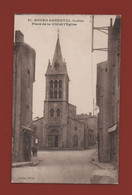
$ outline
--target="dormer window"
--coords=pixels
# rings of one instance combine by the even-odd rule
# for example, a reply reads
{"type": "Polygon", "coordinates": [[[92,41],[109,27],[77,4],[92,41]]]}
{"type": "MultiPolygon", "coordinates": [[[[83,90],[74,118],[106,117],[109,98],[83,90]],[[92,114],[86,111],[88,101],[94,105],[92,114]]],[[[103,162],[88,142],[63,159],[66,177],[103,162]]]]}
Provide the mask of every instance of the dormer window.
{"type": "Polygon", "coordinates": [[[54,63],[55,68],[57,68],[59,65],[59,63],[57,62],[54,63]]]}

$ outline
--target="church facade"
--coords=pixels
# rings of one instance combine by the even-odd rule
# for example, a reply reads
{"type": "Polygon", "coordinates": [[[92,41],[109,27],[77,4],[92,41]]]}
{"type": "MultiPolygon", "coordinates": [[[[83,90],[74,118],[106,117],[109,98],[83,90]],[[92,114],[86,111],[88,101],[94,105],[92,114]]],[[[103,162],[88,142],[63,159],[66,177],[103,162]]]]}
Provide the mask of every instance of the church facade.
{"type": "Polygon", "coordinates": [[[46,91],[44,105],[43,127],[42,138],[41,149],[62,149],[60,148],[67,149],[84,149],[85,147],[85,142],[88,143],[87,138],[85,138],[85,134],[88,134],[88,125],[83,122],[79,120],[76,114],[76,106],[73,105],[69,103],[69,78],[67,70],[66,63],[63,59],[62,56],[59,35],[58,36],[57,41],[53,58],[52,63],[49,61],[47,69],[45,76],[46,76],[46,91]]]}

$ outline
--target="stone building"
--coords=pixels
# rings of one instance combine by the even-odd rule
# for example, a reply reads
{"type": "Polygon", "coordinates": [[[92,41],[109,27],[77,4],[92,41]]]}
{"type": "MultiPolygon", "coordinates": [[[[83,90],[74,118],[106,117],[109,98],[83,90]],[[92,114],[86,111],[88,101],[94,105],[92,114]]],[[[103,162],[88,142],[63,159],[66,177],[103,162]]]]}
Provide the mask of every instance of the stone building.
{"type": "Polygon", "coordinates": [[[97,105],[99,106],[98,125],[98,147],[99,161],[102,162],[111,162],[109,161],[116,163],[118,162],[118,149],[119,117],[119,103],[120,81],[120,24],[121,20],[120,16],[117,16],[115,20],[114,26],[110,25],[108,32],[108,61],[100,63],[97,66],[97,105]]]}
{"type": "Polygon", "coordinates": [[[73,104],[69,104],[69,77],[67,71],[66,62],[63,60],[61,50],[59,38],[59,35],[58,37],[54,54],[52,63],[49,62],[46,74],[45,73],[46,79],[46,93],[44,105],[44,117],[43,126],[44,124],[43,131],[43,147],[46,148],[80,148],[80,149],[84,147],[84,124],[77,120],[76,117],[76,108],[73,104]]]}
{"type": "Polygon", "coordinates": [[[89,146],[93,146],[97,141],[97,121],[98,117],[96,116],[92,116],[90,112],[88,116],[88,114],[79,114],[76,116],[79,121],[83,122],[85,127],[84,128],[84,136],[85,134],[84,138],[85,136],[84,140],[84,144],[85,148],[89,148],[89,146]]]}
{"type": "Polygon", "coordinates": [[[24,36],[20,31],[16,31],[15,33],[14,54],[13,75],[13,120],[12,141],[12,160],[15,161],[29,161],[31,157],[31,152],[32,136],[34,132],[33,128],[31,128],[32,118],[32,109],[33,87],[33,83],[35,80],[35,50],[33,49],[28,45],[24,42],[24,36]]]}
{"type": "MultiPolygon", "coordinates": [[[[41,143],[39,143],[39,149],[85,149],[85,143],[87,143],[86,149],[88,147],[90,142],[93,138],[92,137],[93,129],[89,130],[88,128],[88,124],[84,122],[84,120],[81,121],[78,117],[76,113],[76,106],[69,103],[69,78],[67,70],[66,63],[63,59],[62,56],[60,44],[59,35],[58,36],[57,41],[53,58],[52,63],[49,61],[47,69],[45,76],[46,76],[46,91],[44,104],[44,108],[43,125],[42,122],[42,118],[34,121],[33,122],[37,127],[39,133],[38,134],[41,143]],[[43,126],[43,132],[42,129],[42,124],[43,126]],[[87,134],[87,136],[84,135],[87,134]]],[[[94,141],[92,141],[91,144],[92,145],[94,141]]]]}

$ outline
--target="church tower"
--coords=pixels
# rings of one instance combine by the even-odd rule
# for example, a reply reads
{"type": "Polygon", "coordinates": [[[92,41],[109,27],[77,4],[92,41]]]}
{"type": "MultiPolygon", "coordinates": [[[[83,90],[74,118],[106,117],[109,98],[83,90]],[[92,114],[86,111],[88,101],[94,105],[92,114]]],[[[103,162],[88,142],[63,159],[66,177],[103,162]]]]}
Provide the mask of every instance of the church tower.
{"type": "Polygon", "coordinates": [[[67,147],[67,132],[68,104],[68,99],[69,83],[69,79],[67,71],[66,63],[62,57],[60,42],[59,37],[59,33],[58,35],[55,50],[52,62],[52,64],[49,59],[49,61],[47,69],[45,76],[46,76],[46,91],[44,105],[44,114],[43,141],[43,147],[46,148],[63,148],[67,147]]]}

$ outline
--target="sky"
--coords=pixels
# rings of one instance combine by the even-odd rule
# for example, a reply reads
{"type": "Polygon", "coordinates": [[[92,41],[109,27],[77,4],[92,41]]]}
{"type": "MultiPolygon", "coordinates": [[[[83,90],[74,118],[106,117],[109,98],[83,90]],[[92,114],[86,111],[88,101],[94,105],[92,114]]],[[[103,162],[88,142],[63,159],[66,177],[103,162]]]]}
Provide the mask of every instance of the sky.
{"type": "MultiPolygon", "coordinates": [[[[68,74],[70,79],[69,88],[69,102],[77,107],[77,114],[85,113],[84,114],[91,112],[93,115],[93,98],[94,100],[94,109],[96,106],[96,71],[97,63],[107,60],[107,52],[97,51],[92,52],[92,19],[91,15],[59,15],[23,14],[20,15],[15,15],[15,21],[14,30],[20,30],[24,35],[24,42],[28,44],[35,49],[36,53],[36,64],[35,81],[33,85],[33,118],[38,117],[42,117],[44,108],[45,92],[46,85],[45,84],[45,75],[48,64],[49,58],[52,63],[53,57],[58,34],[58,30],[59,32],[60,42],[63,59],[65,59],[67,66],[68,74]]],[[[94,48],[102,48],[107,47],[107,43],[108,35],[107,35],[96,30],[94,30],[94,48]]],[[[113,22],[114,24],[115,15],[94,15],[94,27],[105,26],[110,26],[110,18],[113,18],[113,22]]]]}

